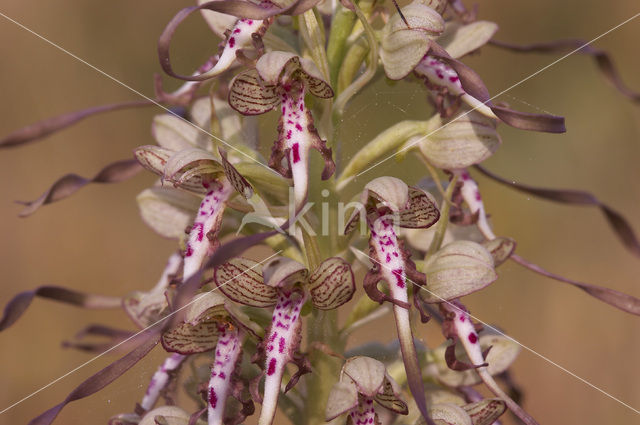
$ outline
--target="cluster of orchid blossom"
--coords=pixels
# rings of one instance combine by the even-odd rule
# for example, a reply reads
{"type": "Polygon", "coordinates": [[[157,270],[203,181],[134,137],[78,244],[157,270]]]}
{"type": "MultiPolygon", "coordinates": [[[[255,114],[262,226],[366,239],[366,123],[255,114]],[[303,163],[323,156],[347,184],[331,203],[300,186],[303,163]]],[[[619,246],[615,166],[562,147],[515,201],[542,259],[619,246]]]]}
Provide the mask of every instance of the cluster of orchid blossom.
{"type": "MultiPolygon", "coordinates": [[[[141,359],[160,341],[167,354],[133,412],[113,416],[110,425],[236,425],[259,410],[258,425],[273,424],[279,407],[294,424],[328,423],[490,425],[508,410],[529,425],[537,422],[500,387],[520,348],[497,329],[478,325],[459,299],[496,281],[496,267],[514,255],[515,241],[493,234],[477,185],[467,170],[491,156],[502,143],[496,128],[500,122],[529,131],[564,132],[562,117],[523,113],[493,102],[479,76],[458,59],[488,44],[499,27],[491,22],[478,20],[457,0],[417,0],[397,11],[370,0],[333,2],[314,0],[261,1],[207,1],[181,11],[166,28],[159,45],[161,65],[168,74],[186,81],[175,93],[165,93],[157,83],[157,101],[183,107],[185,114],[167,113],[156,117],[151,128],[157,144],[135,148],[135,161],[110,166],[90,181],[113,182],[137,173],[140,165],[161,178],[137,197],[142,218],[156,233],[179,242],[156,286],[146,292],[136,290],[118,302],[141,331],[130,335],[102,330],[112,347],[132,343],[132,351],[78,388],[64,402],[34,419],[30,425],[50,425],[64,405],[101,389],[141,359]],[[343,118],[344,105],[373,79],[380,64],[389,80],[420,78],[434,107],[425,121],[403,121],[383,131],[337,171],[334,156],[339,136],[333,125],[343,118]],[[174,73],[168,53],[172,35],[185,18],[198,10],[222,40],[218,54],[189,77],[174,73]],[[386,155],[414,153],[424,162],[434,194],[390,175],[364,182],[358,177],[386,155]],[[360,189],[361,195],[345,226],[318,237],[294,225],[299,218],[316,224],[332,213],[330,223],[345,221],[336,212],[304,205],[324,193],[333,202],[350,201],[347,187],[360,189]],[[350,334],[391,311],[394,316],[399,346],[365,345],[344,352],[350,334]],[[418,320],[424,324],[431,319],[440,324],[447,343],[431,348],[416,337],[418,320]],[[259,135],[256,115],[278,110],[277,130],[259,135]],[[179,382],[199,408],[190,413],[174,404],[179,382]],[[262,245],[273,252],[266,260],[256,261],[241,256],[247,247],[262,245]],[[276,136],[267,166],[263,163],[264,139],[276,136]],[[473,387],[481,383],[495,396],[487,399],[473,387]],[[344,324],[338,325],[337,309],[349,311],[344,324]],[[361,280],[365,295],[350,303],[361,280]],[[208,95],[199,94],[204,84],[212,84],[208,95]],[[450,179],[443,188],[439,171],[450,179]]],[[[35,295],[90,307],[114,308],[113,300],[43,286],[10,302],[0,323],[0,331],[15,322],[35,295]]],[[[640,314],[640,302],[633,297],[593,285],[575,283],[590,294],[630,313],[640,314]]],[[[28,206],[28,212],[66,196],[90,182],[68,177],[28,206]]],[[[617,229],[629,245],[638,244],[626,222],[618,214],[617,229]]],[[[32,138],[57,130],[47,126],[32,138]]],[[[85,115],[66,120],[68,126],[85,115]]]]}

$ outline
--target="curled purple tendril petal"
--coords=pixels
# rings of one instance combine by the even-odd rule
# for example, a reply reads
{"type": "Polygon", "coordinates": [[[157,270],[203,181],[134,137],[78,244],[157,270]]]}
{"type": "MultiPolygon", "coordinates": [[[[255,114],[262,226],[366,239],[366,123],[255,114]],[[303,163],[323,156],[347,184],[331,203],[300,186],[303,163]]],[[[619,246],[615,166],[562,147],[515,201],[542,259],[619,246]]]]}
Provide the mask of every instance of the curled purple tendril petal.
{"type": "Polygon", "coordinates": [[[37,199],[33,201],[19,201],[17,202],[26,206],[20,213],[19,216],[24,217],[31,215],[42,206],[59,201],[70,196],[85,186],[91,183],[118,183],[133,177],[143,169],[136,160],[122,160],[110,164],[105,167],[93,177],[89,179],[75,174],[68,174],[60,178],[46,191],[37,199]]]}
{"type": "Polygon", "coordinates": [[[569,190],[541,188],[518,183],[504,178],[493,173],[487,169],[479,165],[475,165],[475,168],[488,177],[500,183],[511,187],[519,191],[538,197],[557,202],[576,205],[593,206],[600,208],[609,223],[619,238],[630,252],[639,257],[640,257],[640,243],[628,221],[619,213],[601,201],[589,192],[576,190],[569,190]]]}
{"type": "Polygon", "coordinates": [[[99,114],[119,110],[143,107],[153,105],[153,102],[146,100],[138,101],[122,102],[97,106],[92,107],[48,118],[14,131],[0,140],[0,149],[14,147],[36,141],[56,132],[71,126],[84,119],[99,114]]]}
{"type": "Polygon", "coordinates": [[[575,51],[575,53],[584,54],[592,57],[595,61],[600,71],[607,80],[623,95],[635,102],[640,102],[640,92],[629,89],[622,80],[611,58],[608,53],[589,44],[583,40],[575,39],[565,39],[546,42],[518,45],[506,42],[495,40],[488,42],[493,46],[519,53],[562,53],[575,51]]]}
{"type": "Polygon", "coordinates": [[[0,321],[0,332],[8,328],[18,320],[30,305],[34,297],[45,298],[85,308],[103,309],[120,308],[122,300],[118,297],[114,297],[88,294],[65,288],[56,286],[42,286],[33,290],[20,293],[13,298],[5,307],[3,315],[0,321]]]}

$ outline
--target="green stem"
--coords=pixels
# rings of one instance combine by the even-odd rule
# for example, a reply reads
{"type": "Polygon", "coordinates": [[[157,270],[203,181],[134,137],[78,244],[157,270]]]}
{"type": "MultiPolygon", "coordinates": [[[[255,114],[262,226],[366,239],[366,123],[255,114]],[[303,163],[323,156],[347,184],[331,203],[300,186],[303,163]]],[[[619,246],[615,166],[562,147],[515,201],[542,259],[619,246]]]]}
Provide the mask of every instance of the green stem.
{"type": "MultiPolygon", "coordinates": [[[[307,392],[308,396],[305,403],[306,425],[325,425],[325,410],[330,390],[338,379],[341,367],[341,361],[318,350],[310,350],[309,357],[314,373],[307,375],[307,392]]],[[[314,342],[320,342],[339,354],[345,351],[345,343],[339,336],[337,322],[337,310],[324,311],[314,310],[308,328],[308,337],[309,347],[314,342]]]]}
{"type": "Polygon", "coordinates": [[[447,188],[441,209],[439,221],[432,241],[425,258],[429,257],[436,253],[440,248],[444,239],[449,219],[450,208],[452,195],[457,181],[458,176],[454,174],[447,188]]]}
{"type": "Polygon", "coordinates": [[[330,71],[330,76],[332,87],[336,87],[337,77],[339,72],[345,55],[347,39],[351,32],[355,23],[356,17],[355,13],[341,6],[333,18],[331,27],[327,49],[327,55],[330,71]]]}
{"type": "Polygon", "coordinates": [[[351,83],[357,74],[363,62],[367,57],[369,49],[365,36],[360,36],[350,47],[347,54],[344,59],[337,78],[337,93],[343,92],[351,83]]]}

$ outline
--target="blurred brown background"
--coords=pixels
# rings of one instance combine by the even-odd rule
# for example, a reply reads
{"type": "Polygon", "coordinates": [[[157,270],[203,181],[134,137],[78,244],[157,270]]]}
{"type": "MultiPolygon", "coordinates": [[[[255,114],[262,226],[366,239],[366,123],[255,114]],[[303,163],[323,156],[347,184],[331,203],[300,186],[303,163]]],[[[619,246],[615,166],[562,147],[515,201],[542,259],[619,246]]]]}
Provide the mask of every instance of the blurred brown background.
{"type": "MultiPolygon", "coordinates": [[[[153,285],[175,243],[157,238],[138,218],[134,196],[154,180],[147,173],[117,186],[90,186],[64,202],[45,207],[29,219],[16,218],[20,208],[12,201],[35,199],[58,177],[71,171],[89,177],[111,161],[129,157],[134,146],[151,143],[149,121],[158,110],[145,110],[118,112],[95,118],[33,145],[0,152],[1,188],[0,217],[2,279],[0,301],[3,306],[16,293],[44,284],[58,284],[90,292],[117,295],[153,285]]],[[[574,55],[499,98],[524,111],[544,110],[567,117],[567,135],[530,134],[501,126],[504,146],[486,165],[505,176],[536,185],[589,190],[620,211],[640,230],[640,167],[640,106],[631,104],[602,80],[590,58],[574,55]]],[[[499,324],[510,336],[636,408],[640,408],[640,375],[636,362],[640,355],[640,320],[596,301],[574,288],[539,277],[509,263],[501,267],[501,278],[488,289],[464,299],[474,315],[487,322],[499,324]]],[[[145,94],[152,95],[152,74],[159,71],[155,49],[157,36],[174,13],[190,1],[125,1],[95,2],[64,0],[45,2],[4,0],[0,11],[145,94]]],[[[618,243],[598,210],[563,206],[533,199],[478,178],[497,233],[516,238],[520,254],[556,272],[640,296],[638,284],[639,259],[632,256],[618,243]]],[[[0,112],[0,134],[55,114],[120,100],[138,100],[137,96],[0,16],[0,112]]],[[[60,343],[88,323],[107,323],[122,327],[131,326],[120,312],[89,312],[37,299],[22,320],[0,336],[0,411],[91,358],[86,354],[60,348],[60,343]]],[[[523,43],[567,37],[593,38],[639,12],[637,1],[597,2],[540,0],[535,2],[493,1],[482,3],[479,16],[500,23],[497,39],[523,43]]],[[[523,351],[515,366],[515,377],[526,391],[526,408],[543,424],[608,424],[639,423],[637,414],[529,352],[523,351]]],[[[388,87],[382,81],[375,86],[378,94],[355,98],[342,139],[347,153],[399,119],[420,118],[424,97],[416,84],[388,87]]],[[[68,406],[57,421],[62,424],[104,424],[111,414],[129,410],[139,398],[163,354],[159,350],[100,394],[68,406]]],[[[478,71],[495,94],[551,62],[555,57],[511,54],[489,47],[466,61],[478,71]]],[[[116,357],[104,356],[1,415],[0,424],[20,425],[63,399],[70,390],[116,357]]],[[[596,46],[610,50],[627,84],[640,89],[640,17],[596,42],[596,46]]],[[[218,44],[197,17],[178,34],[175,59],[185,73],[201,62],[218,44]]],[[[355,337],[355,343],[386,331],[387,341],[393,340],[393,324],[387,318],[355,337]]],[[[403,166],[403,176],[415,182],[422,174],[419,166],[403,166]]],[[[394,166],[391,160],[377,171],[390,174],[394,166]]],[[[434,326],[426,326],[424,336],[438,335],[434,326]]]]}

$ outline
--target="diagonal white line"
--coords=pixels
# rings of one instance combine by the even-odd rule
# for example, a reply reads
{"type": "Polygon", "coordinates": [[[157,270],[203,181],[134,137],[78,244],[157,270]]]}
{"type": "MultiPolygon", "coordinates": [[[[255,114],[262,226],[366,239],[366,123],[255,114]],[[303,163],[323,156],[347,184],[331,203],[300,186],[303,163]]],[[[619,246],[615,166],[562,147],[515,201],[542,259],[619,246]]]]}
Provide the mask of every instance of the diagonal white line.
{"type": "Polygon", "coordinates": [[[515,88],[527,81],[574,54],[583,48],[591,44],[640,16],[640,12],[603,33],[547,65],[507,88],[480,104],[460,115],[436,129],[425,135],[385,158],[379,161],[356,175],[354,179],[358,177],[399,154],[413,147],[430,136],[480,107],[502,95],[515,88]]]}
{"type": "Polygon", "coordinates": [[[277,172],[269,167],[265,164],[257,160],[241,150],[235,147],[229,143],[197,125],[177,114],[168,108],[141,92],[135,89],[111,75],[88,62],[38,33],[6,15],[0,11],[0,16],[13,23],[19,27],[27,31],[52,46],[77,60],[97,72],[139,96],[164,110],[168,113],[182,120],[193,127],[214,139],[220,142],[254,162],[258,163],[273,173],[278,174],[277,172]]]}
{"type": "MultiPolygon", "coordinates": [[[[492,326],[473,315],[467,312],[467,314],[475,320],[480,323],[517,344],[523,348],[563,371],[573,377],[589,386],[636,413],[640,415],[640,411],[588,381],[562,366],[540,353],[529,347],[498,329],[492,326]]],[[[418,288],[427,292],[431,295],[439,299],[443,302],[451,306],[457,310],[463,312],[460,308],[435,293],[420,285],[405,276],[405,279],[418,288]]],[[[372,261],[389,270],[392,271],[390,267],[373,258],[368,254],[356,248],[352,248],[367,257],[372,261]]]]}
{"type": "Polygon", "coordinates": [[[168,319],[180,311],[194,303],[206,295],[211,293],[241,276],[256,267],[262,264],[281,253],[282,249],[266,258],[234,277],[226,281],[220,285],[202,294],[183,306],[131,336],[71,370],[52,381],[46,385],[26,396],[0,411],[0,415],[4,413],[23,402],[27,400],[53,385],[82,368],[107,354],[158,324],[168,319]]]}

